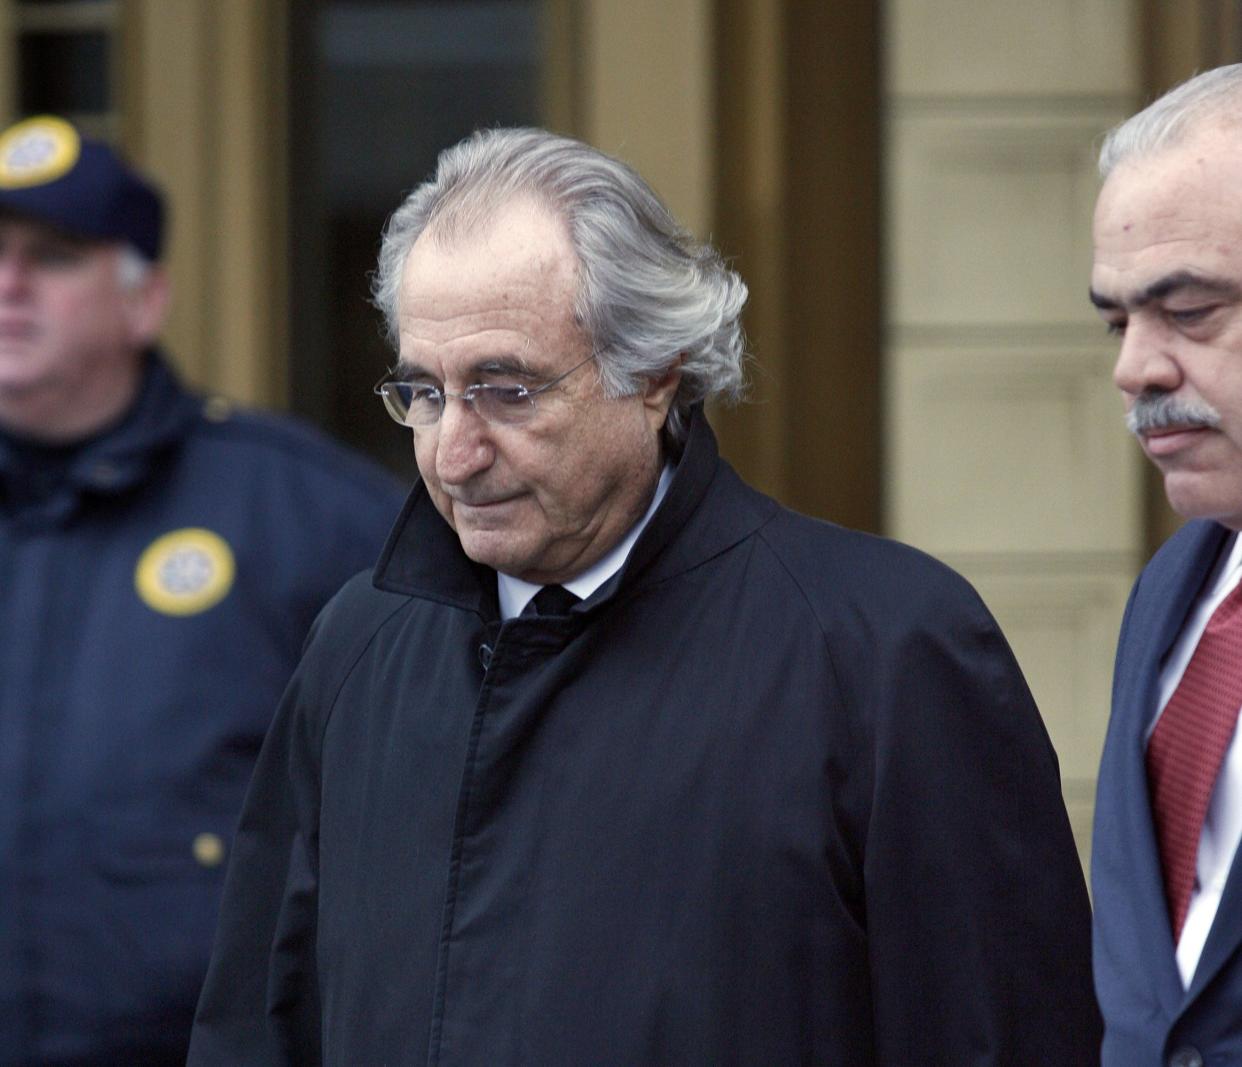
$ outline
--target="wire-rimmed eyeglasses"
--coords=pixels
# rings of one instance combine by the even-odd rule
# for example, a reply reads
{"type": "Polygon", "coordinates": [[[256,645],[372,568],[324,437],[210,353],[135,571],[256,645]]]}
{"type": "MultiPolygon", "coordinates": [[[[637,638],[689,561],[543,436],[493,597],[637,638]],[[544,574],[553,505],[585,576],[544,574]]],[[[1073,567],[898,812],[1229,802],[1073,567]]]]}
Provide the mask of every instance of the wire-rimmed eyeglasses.
{"type": "Polygon", "coordinates": [[[449,397],[466,402],[485,422],[506,425],[519,424],[530,420],[536,412],[536,398],[594,359],[593,354],[560,375],[531,390],[522,385],[506,386],[479,383],[469,386],[460,394],[448,392],[437,386],[422,382],[410,382],[392,379],[390,372],[373,387],[373,392],[382,398],[387,412],[398,423],[411,428],[428,427],[439,422],[449,397]]]}

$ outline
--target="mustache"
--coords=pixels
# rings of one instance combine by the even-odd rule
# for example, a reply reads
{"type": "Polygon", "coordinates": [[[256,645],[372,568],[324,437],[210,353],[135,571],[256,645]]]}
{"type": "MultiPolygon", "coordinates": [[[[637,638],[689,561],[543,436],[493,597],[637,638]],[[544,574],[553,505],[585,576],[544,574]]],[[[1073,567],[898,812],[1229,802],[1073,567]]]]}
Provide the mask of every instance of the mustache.
{"type": "Polygon", "coordinates": [[[1126,426],[1131,433],[1138,436],[1155,431],[1167,429],[1218,428],[1222,417],[1212,406],[1200,401],[1184,401],[1167,392],[1147,391],[1139,396],[1126,416],[1126,426]]]}

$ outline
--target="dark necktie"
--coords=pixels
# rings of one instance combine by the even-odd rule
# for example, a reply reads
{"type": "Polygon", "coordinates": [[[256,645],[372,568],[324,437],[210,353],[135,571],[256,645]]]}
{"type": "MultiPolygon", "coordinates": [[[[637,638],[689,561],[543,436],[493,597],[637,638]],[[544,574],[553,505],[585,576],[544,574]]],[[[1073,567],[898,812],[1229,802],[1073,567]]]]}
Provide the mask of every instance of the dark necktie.
{"type": "Polygon", "coordinates": [[[521,613],[523,617],[537,616],[560,616],[567,615],[572,607],[582,599],[559,584],[544,586],[528,603],[521,613]]]}
{"type": "Polygon", "coordinates": [[[1183,676],[1160,717],[1147,746],[1147,768],[1153,814],[1162,862],[1166,896],[1175,945],[1180,938],[1194,885],[1200,835],[1214,785],[1235,729],[1242,700],[1242,583],[1225,598],[1209,620],[1183,676]]]}

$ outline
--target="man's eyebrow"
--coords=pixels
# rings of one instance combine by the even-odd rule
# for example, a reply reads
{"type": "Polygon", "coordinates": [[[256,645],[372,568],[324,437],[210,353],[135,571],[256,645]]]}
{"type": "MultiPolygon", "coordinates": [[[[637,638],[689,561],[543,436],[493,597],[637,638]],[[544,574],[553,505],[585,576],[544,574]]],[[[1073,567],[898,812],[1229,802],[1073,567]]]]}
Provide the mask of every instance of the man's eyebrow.
{"type": "Polygon", "coordinates": [[[392,371],[393,375],[402,380],[409,381],[425,379],[431,380],[435,376],[419,364],[406,360],[398,359],[392,371]]]}
{"type": "Polygon", "coordinates": [[[1242,295],[1242,289],[1234,282],[1227,279],[1201,275],[1191,271],[1178,271],[1159,279],[1128,299],[1117,299],[1101,294],[1093,288],[1089,290],[1089,299],[1096,308],[1103,311],[1112,311],[1127,308],[1140,308],[1154,301],[1161,300],[1178,291],[1190,289],[1203,293],[1237,299],[1242,295]]]}
{"type": "MultiPolygon", "coordinates": [[[[464,376],[472,380],[484,375],[514,375],[531,378],[541,377],[538,373],[531,368],[527,361],[516,355],[506,355],[483,358],[471,365],[464,376]]],[[[405,380],[436,380],[437,376],[415,361],[398,359],[394,373],[405,380]]]]}
{"type": "Polygon", "coordinates": [[[531,368],[528,362],[516,355],[492,357],[474,364],[473,371],[474,375],[485,374],[507,374],[533,378],[538,376],[531,368]]]}

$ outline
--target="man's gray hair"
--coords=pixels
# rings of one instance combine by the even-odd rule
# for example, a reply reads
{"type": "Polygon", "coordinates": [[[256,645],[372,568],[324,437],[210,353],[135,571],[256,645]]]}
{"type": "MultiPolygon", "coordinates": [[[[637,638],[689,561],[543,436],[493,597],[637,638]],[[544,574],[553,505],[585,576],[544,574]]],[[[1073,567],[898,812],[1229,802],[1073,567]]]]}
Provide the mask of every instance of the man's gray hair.
{"type": "Polygon", "coordinates": [[[1147,107],[1106,133],[1099,155],[1100,175],[1106,179],[1118,164],[1132,157],[1150,155],[1174,146],[1207,121],[1229,121],[1242,126],[1242,64],[1231,64],[1198,74],[1167,92],[1147,107]]]}
{"type": "Polygon", "coordinates": [[[665,428],[666,440],[677,447],[684,442],[690,406],[709,398],[736,400],[744,392],[744,339],[739,321],[748,290],[739,275],[727,267],[718,252],[680,227],[652,189],[632,168],[583,143],[538,129],[482,130],[440,154],[435,175],[412,191],[388,221],[372,286],[373,300],[384,316],[390,342],[398,348],[397,301],[406,256],[422,234],[432,228],[437,238],[451,239],[485,222],[514,197],[530,195],[565,222],[578,262],[578,289],[573,313],[593,344],[601,383],[609,397],[639,392],[645,380],[661,377],[681,359],[681,379],[665,428]]]}
{"type": "Polygon", "coordinates": [[[130,291],[138,289],[150,274],[154,266],[133,244],[123,243],[118,250],[117,261],[117,275],[120,286],[123,290],[130,291]]]}

